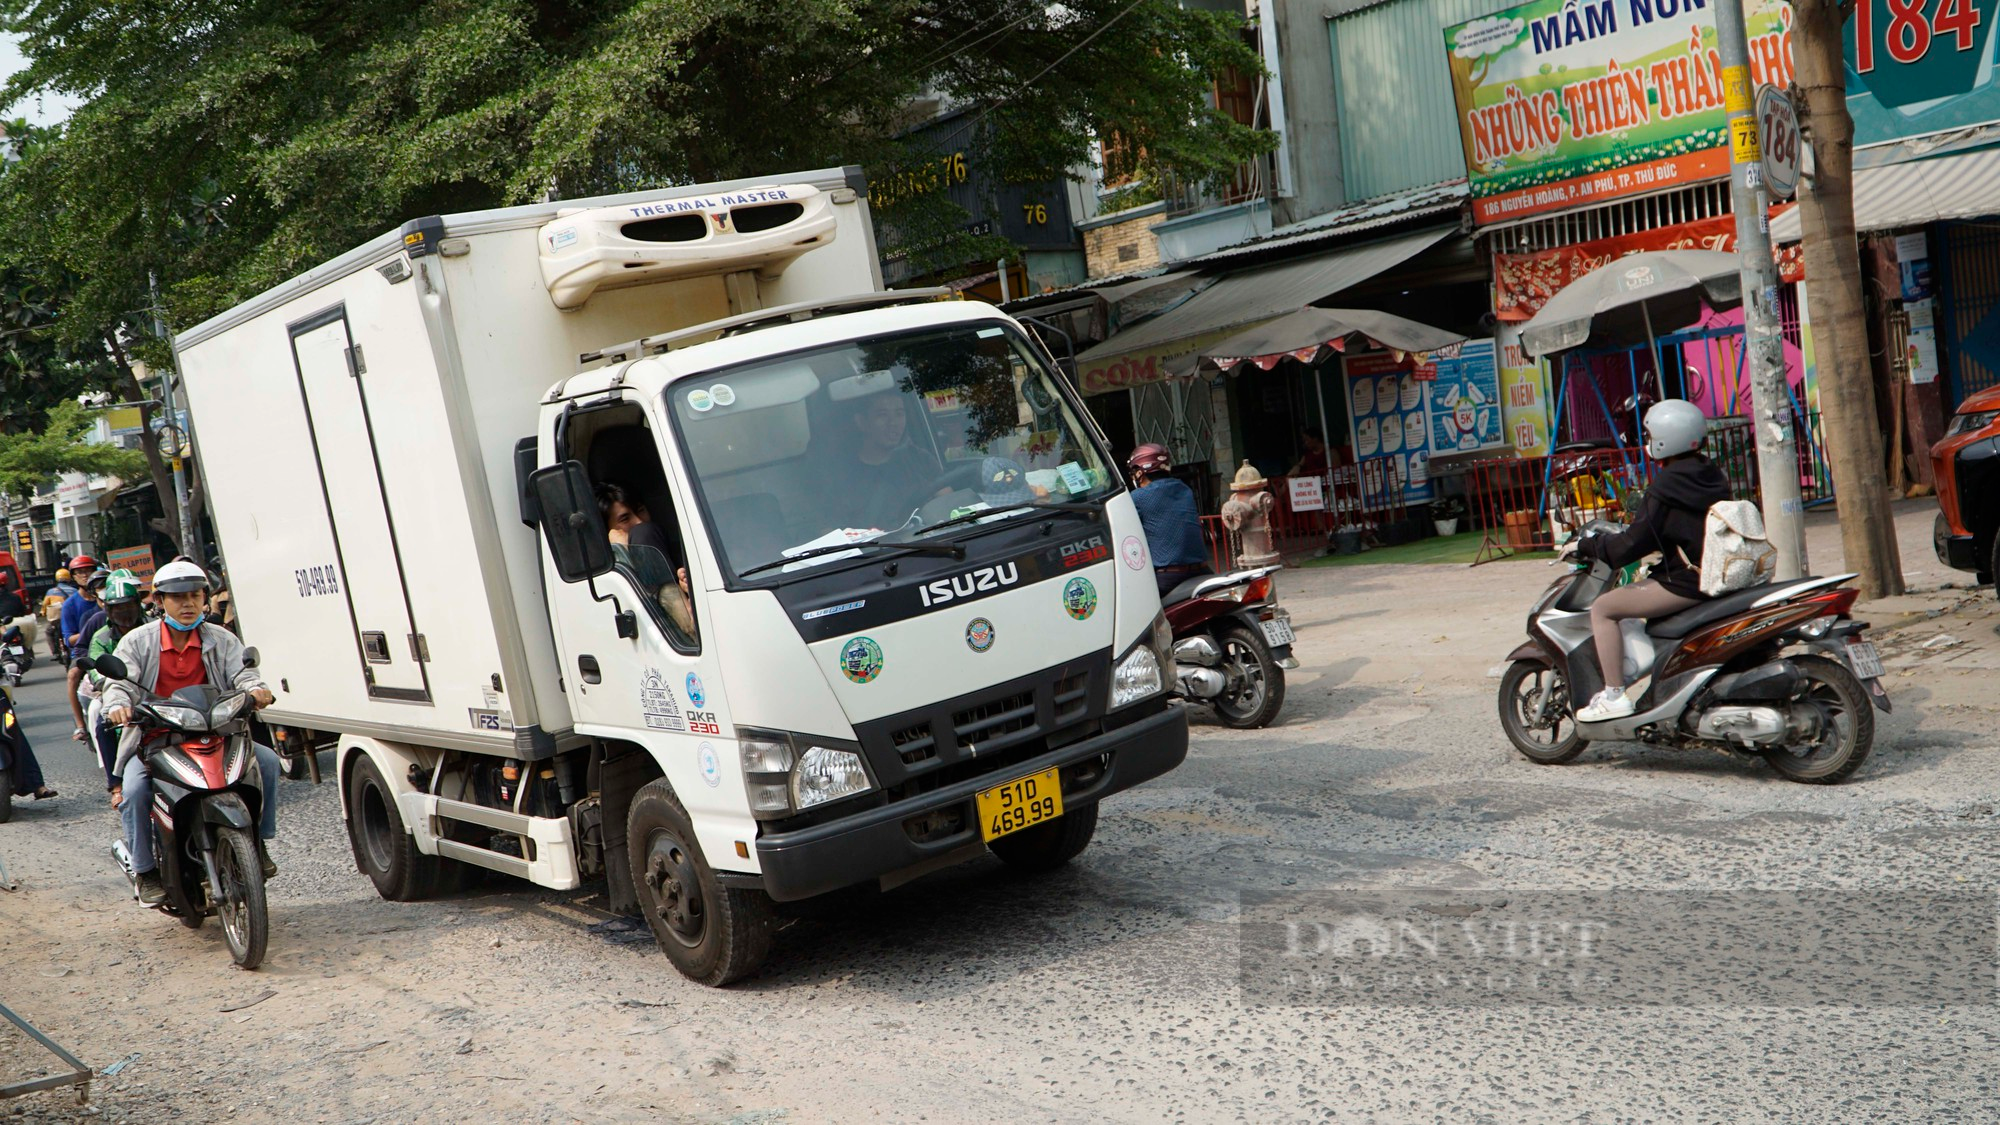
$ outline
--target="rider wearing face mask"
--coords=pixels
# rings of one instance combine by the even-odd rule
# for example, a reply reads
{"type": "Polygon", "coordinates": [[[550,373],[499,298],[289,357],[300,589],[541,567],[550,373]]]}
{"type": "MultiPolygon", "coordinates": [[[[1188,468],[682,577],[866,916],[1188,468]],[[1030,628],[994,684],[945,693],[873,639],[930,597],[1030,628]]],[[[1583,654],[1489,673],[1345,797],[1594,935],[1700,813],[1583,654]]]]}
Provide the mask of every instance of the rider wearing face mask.
{"type": "MultiPolygon", "coordinates": [[[[107,681],[103,703],[105,721],[119,727],[130,721],[136,698],[131,683],[162,697],[184,688],[204,684],[248,690],[259,710],[275,700],[256,669],[244,666],[244,646],[230,631],[203,620],[211,582],[201,566],[183,557],[161,568],[154,576],[154,592],[165,610],[162,620],[133,628],[118,643],[114,654],[125,664],[131,682],[107,681]]],[[[143,755],[133,754],[119,765],[122,791],[113,793],[123,815],[125,839],[138,880],[141,901],[150,904],[164,900],[164,889],[157,872],[151,831],[145,819],[151,802],[150,776],[143,755]]],[[[276,753],[264,745],[255,745],[263,790],[258,850],[266,879],[278,871],[265,846],[275,836],[277,793],[280,768],[276,753]]]]}

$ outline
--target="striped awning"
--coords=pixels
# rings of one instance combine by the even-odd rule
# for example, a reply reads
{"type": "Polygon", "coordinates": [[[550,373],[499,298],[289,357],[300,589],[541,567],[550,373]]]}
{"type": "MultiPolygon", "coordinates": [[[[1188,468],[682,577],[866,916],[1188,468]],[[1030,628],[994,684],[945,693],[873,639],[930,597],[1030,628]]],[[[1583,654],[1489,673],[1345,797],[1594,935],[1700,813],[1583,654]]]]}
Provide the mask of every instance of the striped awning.
{"type": "MultiPolygon", "coordinates": [[[[1857,233],[1869,233],[1945,220],[2000,213],[2000,149],[1985,150],[1855,170],[1854,177],[1854,207],[1857,233]]],[[[1771,222],[1771,238],[1774,243],[1798,242],[1801,238],[1799,208],[1793,207],[1771,222]]]]}

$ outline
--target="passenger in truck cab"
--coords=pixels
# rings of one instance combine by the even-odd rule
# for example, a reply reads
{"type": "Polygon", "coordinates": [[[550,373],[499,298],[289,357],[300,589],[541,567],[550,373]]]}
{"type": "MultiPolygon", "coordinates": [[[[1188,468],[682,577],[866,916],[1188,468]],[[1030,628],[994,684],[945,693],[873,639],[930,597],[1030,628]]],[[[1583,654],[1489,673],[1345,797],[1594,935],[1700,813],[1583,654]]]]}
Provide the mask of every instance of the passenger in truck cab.
{"type": "MultiPolygon", "coordinates": [[[[211,582],[206,572],[194,561],[179,557],[154,574],[154,590],[165,611],[161,621],[135,627],[120,639],[114,652],[127,667],[131,682],[159,696],[170,696],[181,688],[210,684],[249,691],[258,710],[275,701],[258,671],[244,665],[244,645],[225,628],[203,621],[211,582]]],[[[152,905],[165,899],[146,819],[152,801],[150,777],[143,755],[134,755],[122,765],[120,786],[113,796],[121,811],[125,838],[143,902],[152,905]]],[[[255,747],[263,793],[258,849],[265,878],[274,877],[278,870],[265,845],[275,834],[280,765],[273,749],[257,743],[255,747]]],[[[129,723],[136,697],[129,683],[107,680],[103,702],[103,720],[117,727],[129,723]]]]}
{"type": "Polygon", "coordinates": [[[636,583],[656,599],[671,621],[691,639],[697,634],[687,570],[674,537],[651,519],[647,507],[620,484],[607,482],[598,484],[595,493],[618,564],[629,570],[636,583]]]}

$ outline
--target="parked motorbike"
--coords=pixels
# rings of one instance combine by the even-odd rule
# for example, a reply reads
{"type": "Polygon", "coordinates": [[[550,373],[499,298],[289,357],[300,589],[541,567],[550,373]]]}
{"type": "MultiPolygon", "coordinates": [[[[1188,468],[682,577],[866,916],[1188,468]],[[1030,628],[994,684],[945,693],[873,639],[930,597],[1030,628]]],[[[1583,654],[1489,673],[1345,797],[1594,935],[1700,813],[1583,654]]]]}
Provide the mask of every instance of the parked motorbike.
{"type": "Polygon", "coordinates": [[[1210,704],[1223,725],[1241,729],[1261,728],[1275,720],[1285,697],[1285,670],[1298,667],[1291,653],[1294,638],[1288,611],[1277,603],[1273,566],[1220,575],[1201,575],[1182,582],[1162,599],[1172,632],[1180,693],[1188,700],[1210,704]]]}
{"type": "MultiPolygon", "coordinates": [[[[1842,587],[1854,574],[1771,583],[1723,595],[1662,619],[1623,622],[1626,683],[1652,676],[1632,716],[1596,723],[1579,723],[1574,712],[1604,686],[1589,616],[1590,605],[1615,583],[1615,572],[1603,562],[1580,563],[1549,585],[1528,618],[1529,640],[1510,653],[1497,698],[1503,729],[1520,754],[1542,765],[1574,760],[1591,741],[1636,741],[1679,748],[1715,747],[1764,757],[1783,777],[1803,783],[1834,784],[1852,776],[1873,748],[1874,709],[1891,710],[1878,653],[1861,635],[1868,625],[1848,616],[1859,591],[1842,587]]],[[[1617,531],[1617,525],[1594,521],[1583,534],[1617,531]]]]}
{"type": "MultiPolygon", "coordinates": [[[[276,786],[277,778],[261,778],[248,725],[254,702],[249,692],[206,685],[184,688],[165,698],[131,685],[142,694],[121,734],[121,758],[135,741],[150,770],[153,795],[148,825],[154,833],[158,872],[167,895],[158,908],[197,930],[210,915],[219,916],[232,959],[244,969],[255,969],[264,957],[269,930],[264,878],[255,835],[267,786],[276,786]]],[[[80,659],[77,665],[130,685],[125,664],[116,656],[80,659]]],[[[112,848],[137,897],[138,888],[130,854],[121,838],[112,848]]],[[[255,649],[249,649],[245,663],[255,664],[255,649]]]]}

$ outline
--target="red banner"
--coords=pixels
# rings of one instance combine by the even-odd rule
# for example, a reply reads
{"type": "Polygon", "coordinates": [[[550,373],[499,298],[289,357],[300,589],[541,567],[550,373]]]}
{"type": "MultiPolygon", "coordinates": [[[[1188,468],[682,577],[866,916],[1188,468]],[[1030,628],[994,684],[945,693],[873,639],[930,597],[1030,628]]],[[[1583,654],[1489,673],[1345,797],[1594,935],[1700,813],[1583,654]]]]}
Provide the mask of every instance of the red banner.
{"type": "MultiPolygon", "coordinates": [[[[1494,254],[1495,316],[1502,321],[1524,321],[1532,317],[1557,292],[1574,281],[1618,258],[1645,251],[1695,249],[1734,252],[1736,245],[1735,216],[1723,215],[1707,219],[1527,254],[1494,254]]],[[[1804,279],[1802,252],[1797,243],[1781,248],[1777,255],[1782,281],[1794,282],[1804,279]]]]}

